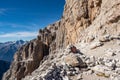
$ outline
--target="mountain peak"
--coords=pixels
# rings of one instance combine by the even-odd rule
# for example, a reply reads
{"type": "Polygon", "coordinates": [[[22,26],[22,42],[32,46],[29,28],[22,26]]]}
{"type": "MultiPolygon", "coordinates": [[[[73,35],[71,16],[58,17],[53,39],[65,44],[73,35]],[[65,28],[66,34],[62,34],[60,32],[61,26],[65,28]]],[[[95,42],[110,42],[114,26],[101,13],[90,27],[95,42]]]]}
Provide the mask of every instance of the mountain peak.
{"type": "Polygon", "coordinates": [[[16,41],[14,41],[14,43],[19,44],[23,44],[28,41],[18,40],[16,41]]]}
{"type": "Polygon", "coordinates": [[[8,61],[12,61],[13,60],[13,56],[16,51],[23,45],[27,42],[22,40],[18,40],[16,41],[10,41],[3,43],[0,44],[0,60],[8,61]]]}

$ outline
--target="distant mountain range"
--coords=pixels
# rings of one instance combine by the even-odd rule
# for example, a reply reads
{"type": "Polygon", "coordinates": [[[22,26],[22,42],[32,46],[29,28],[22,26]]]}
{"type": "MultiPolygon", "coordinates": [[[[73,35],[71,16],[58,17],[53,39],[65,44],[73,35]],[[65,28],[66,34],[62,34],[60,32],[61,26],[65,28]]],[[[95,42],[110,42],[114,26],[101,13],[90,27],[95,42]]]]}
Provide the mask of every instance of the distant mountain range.
{"type": "Polygon", "coordinates": [[[10,64],[11,63],[6,61],[0,60],[0,80],[1,80],[4,72],[6,72],[9,68],[10,64]]]}
{"type": "Polygon", "coordinates": [[[20,40],[16,41],[11,41],[3,43],[0,43],[0,60],[11,62],[13,59],[13,57],[15,53],[20,47],[26,43],[26,41],[20,40]]]}
{"type": "Polygon", "coordinates": [[[20,47],[26,43],[27,43],[27,41],[19,40],[17,41],[11,41],[3,43],[0,43],[0,80],[1,80],[4,73],[5,72],[9,69],[11,61],[13,60],[13,57],[15,53],[20,47]]]}

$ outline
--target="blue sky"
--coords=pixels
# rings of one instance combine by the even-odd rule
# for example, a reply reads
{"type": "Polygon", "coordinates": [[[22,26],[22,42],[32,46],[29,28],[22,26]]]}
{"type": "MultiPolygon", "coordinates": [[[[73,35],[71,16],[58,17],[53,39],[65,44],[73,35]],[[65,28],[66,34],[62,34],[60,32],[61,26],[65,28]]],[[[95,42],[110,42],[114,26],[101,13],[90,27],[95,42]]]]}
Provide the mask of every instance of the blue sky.
{"type": "Polygon", "coordinates": [[[49,24],[53,23],[61,18],[62,15],[65,2],[65,0],[0,0],[0,42],[12,41],[21,39],[25,40],[29,40],[35,38],[37,34],[39,29],[42,28],[46,27],[49,24]]]}

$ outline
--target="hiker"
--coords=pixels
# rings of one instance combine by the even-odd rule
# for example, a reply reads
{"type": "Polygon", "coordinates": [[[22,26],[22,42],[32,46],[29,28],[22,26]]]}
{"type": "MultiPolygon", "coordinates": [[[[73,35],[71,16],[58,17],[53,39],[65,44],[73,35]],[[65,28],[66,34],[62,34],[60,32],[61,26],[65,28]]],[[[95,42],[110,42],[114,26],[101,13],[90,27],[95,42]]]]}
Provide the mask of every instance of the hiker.
{"type": "Polygon", "coordinates": [[[71,47],[70,45],[70,49],[71,51],[70,52],[74,53],[78,53],[78,51],[76,47],[72,45],[71,47]]]}
{"type": "Polygon", "coordinates": [[[70,48],[70,52],[74,53],[78,53],[82,55],[84,53],[81,53],[79,49],[78,49],[73,45],[71,45],[70,48]]]}

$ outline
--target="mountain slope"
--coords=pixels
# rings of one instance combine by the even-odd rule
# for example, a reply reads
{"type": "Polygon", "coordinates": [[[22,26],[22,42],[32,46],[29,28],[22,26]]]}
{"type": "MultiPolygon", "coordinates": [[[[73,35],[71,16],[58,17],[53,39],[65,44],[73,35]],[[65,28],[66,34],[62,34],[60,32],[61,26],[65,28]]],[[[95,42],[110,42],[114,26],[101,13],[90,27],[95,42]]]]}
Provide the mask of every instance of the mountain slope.
{"type": "Polygon", "coordinates": [[[50,25],[44,29],[43,30],[39,30],[39,34],[36,39],[32,40],[29,44],[27,44],[20,49],[15,55],[14,57],[14,61],[12,62],[11,67],[4,75],[3,80],[11,80],[15,79],[19,80],[23,79],[24,80],[53,80],[51,79],[58,80],[97,80],[95,79],[104,80],[120,80],[119,72],[120,68],[120,14],[120,0],[70,0],[66,0],[66,2],[63,15],[60,21],[50,25]],[[70,50],[70,44],[74,45],[78,48],[73,48],[73,50],[70,50]],[[75,51],[76,53],[73,52],[75,51]]]}
{"type": "Polygon", "coordinates": [[[13,41],[11,41],[3,43],[0,43],[0,60],[9,61],[10,63],[13,59],[13,56],[14,54],[20,47],[26,43],[26,42],[22,40],[18,40],[18,41],[11,42],[13,41]]]}

